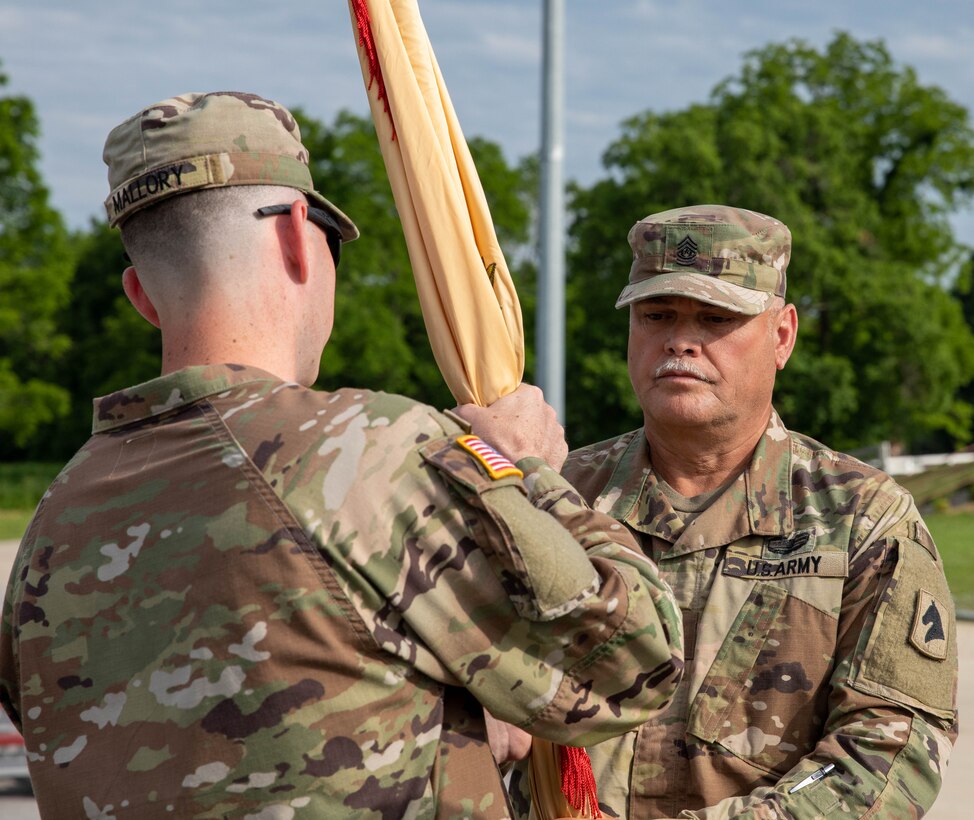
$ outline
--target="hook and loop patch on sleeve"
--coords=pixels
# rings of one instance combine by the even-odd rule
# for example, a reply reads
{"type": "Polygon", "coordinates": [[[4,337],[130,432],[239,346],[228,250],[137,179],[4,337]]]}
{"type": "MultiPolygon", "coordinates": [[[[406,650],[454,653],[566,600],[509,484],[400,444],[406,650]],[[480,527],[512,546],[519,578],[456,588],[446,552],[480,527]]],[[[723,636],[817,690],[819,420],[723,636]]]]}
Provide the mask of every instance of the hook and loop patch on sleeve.
{"type": "Polygon", "coordinates": [[[895,537],[889,557],[896,562],[886,584],[878,586],[874,620],[856,650],[850,677],[853,688],[950,721],[954,719],[956,707],[957,663],[957,635],[952,601],[941,563],[932,556],[923,544],[908,538],[895,537]]]}
{"type": "Polygon", "coordinates": [[[459,436],[456,440],[457,444],[472,455],[483,467],[490,478],[496,480],[512,476],[523,479],[523,472],[508,459],[477,436],[472,434],[459,436]]]}

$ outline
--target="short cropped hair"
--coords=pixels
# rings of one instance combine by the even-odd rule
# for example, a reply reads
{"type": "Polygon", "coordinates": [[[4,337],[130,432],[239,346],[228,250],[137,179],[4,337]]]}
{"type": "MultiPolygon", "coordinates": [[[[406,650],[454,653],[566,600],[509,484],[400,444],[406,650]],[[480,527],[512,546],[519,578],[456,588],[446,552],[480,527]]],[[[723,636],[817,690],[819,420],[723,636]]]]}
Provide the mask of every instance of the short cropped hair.
{"type": "Polygon", "coordinates": [[[244,185],[208,189],[175,196],[134,214],[121,227],[122,241],[136,269],[153,270],[197,271],[215,259],[246,258],[249,251],[247,237],[257,225],[256,209],[263,206],[291,202],[304,196],[300,191],[282,186],[244,185]]]}

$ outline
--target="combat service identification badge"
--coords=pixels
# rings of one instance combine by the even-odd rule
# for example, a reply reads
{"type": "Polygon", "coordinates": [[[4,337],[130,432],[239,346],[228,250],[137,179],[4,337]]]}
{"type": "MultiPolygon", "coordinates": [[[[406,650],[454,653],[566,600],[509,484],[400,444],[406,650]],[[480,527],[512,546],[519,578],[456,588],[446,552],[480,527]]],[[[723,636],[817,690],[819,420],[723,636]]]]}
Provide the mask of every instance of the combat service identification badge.
{"type": "Polygon", "coordinates": [[[948,620],[947,610],[933,595],[921,588],[917,591],[916,607],[910,639],[911,643],[922,653],[937,660],[943,660],[947,657],[948,646],[946,625],[948,620]]]}
{"type": "Polygon", "coordinates": [[[456,441],[461,447],[472,455],[484,468],[489,476],[495,480],[510,476],[515,476],[523,479],[523,472],[514,465],[511,461],[488,445],[475,435],[469,434],[458,437],[456,441]]]}

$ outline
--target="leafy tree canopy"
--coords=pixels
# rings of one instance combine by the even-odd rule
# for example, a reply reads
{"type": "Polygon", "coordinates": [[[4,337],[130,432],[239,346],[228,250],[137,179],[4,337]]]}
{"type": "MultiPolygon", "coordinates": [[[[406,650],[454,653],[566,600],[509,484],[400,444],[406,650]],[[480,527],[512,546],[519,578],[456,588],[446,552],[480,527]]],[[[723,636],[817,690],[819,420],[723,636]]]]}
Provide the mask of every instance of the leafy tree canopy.
{"type": "Polygon", "coordinates": [[[596,440],[642,423],[628,383],[624,354],[628,316],[611,308],[625,281],[632,255],[624,237],[633,223],[647,214],[688,204],[723,203],[768,213],[788,224],[794,236],[787,297],[799,307],[800,325],[797,350],[777,383],[776,404],[788,425],[844,449],[889,438],[909,442],[937,429],[965,442],[971,434],[971,407],[957,392],[974,377],[974,340],[958,301],[946,290],[968,253],[956,240],[948,218],[974,193],[974,138],[967,112],[936,87],[921,86],[911,68],[897,66],[881,42],[861,43],[840,32],[821,52],[796,39],[749,53],[740,72],[717,85],[708,103],[665,114],[644,112],[623,123],[622,134],[603,155],[608,177],[587,188],[574,188],[568,315],[570,378],[569,428],[574,444],[596,440]]]}
{"type": "MultiPolygon", "coordinates": [[[[344,248],[337,278],[336,328],[324,354],[318,384],[325,389],[350,385],[403,393],[443,408],[454,405],[436,366],[423,323],[405,243],[371,121],[343,111],[330,125],[309,118],[296,111],[305,144],[309,147],[316,187],[351,215],[362,230],[362,238],[344,248]]],[[[161,350],[158,332],[138,315],[121,292],[120,275],[126,264],[118,232],[94,220],[86,233],[73,238],[77,256],[70,304],[51,316],[63,338],[73,340],[57,371],[62,396],[70,395],[70,410],[36,431],[27,451],[32,459],[68,457],[90,434],[92,397],[158,376],[161,350]]],[[[497,144],[472,138],[470,146],[495,213],[495,224],[504,247],[523,260],[529,235],[530,210],[528,192],[534,178],[531,162],[520,168],[510,168],[497,144]]],[[[4,372],[0,364],[0,393],[4,389],[4,372]]]]}
{"type": "MultiPolygon", "coordinates": [[[[708,102],[663,114],[646,111],[627,120],[603,157],[607,174],[593,186],[572,188],[567,318],[568,432],[573,445],[594,441],[642,423],[626,370],[627,314],[612,307],[629,269],[632,254],[624,238],[633,222],[652,212],[693,203],[728,203],[772,214],[788,224],[795,236],[788,290],[801,315],[798,347],[779,381],[775,403],[789,425],[844,449],[890,437],[908,442],[968,441],[972,422],[974,339],[960,299],[968,297],[970,250],[958,244],[948,218],[969,201],[974,190],[974,138],[966,111],[935,87],[921,86],[912,69],[895,65],[882,43],[862,43],[840,34],[820,51],[797,40],[766,47],[747,55],[739,72],[716,86],[708,102]]],[[[121,295],[118,277],[124,263],[117,235],[99,222],[69,238],[37,172],[37,121],[28,99],[0,95],[0,457],[60,457],[71,452],[88,434],[91,397],[158,373],[158,337],[121,295]]],[[[322,361],[319,386],[355,385],[409,394],[439,407],[453,404],[430,352],[400,226],[371,122],[345,111],[327,125],[298,114],[318,188],[353,216],[364,235],[345,249],[338,276],[336,328],[322,361]]],[[[521,298],[531,372],[535,294],[533,223],[538,164],[533,156],[512,167],[495,144],[472,138],[471,146],[521,298]]]]}
{"type": "Polygon", "coordinates": [[[68,410],[68,392],[58,384],[54,368],[69,346],[69,339],[56,324],[57,316],[68,295],[72,258],[67,233],[60,215],[48,204],[48,191],[41,180],[37,144],[39,125],[32,103],[26,97],[4,94],[7,77],[0,71],[0,458],[19,452],[45,425],[63,416],[68,410]]]}
{"type": "Polygon", "coordinates": [[[34,457],[53,459],[68,456],[86,440],[91,432],[93,397],[105,395],[122,387],[146,381],[159,375],[161,358],[161,338],[157,330],[142,318],[129,303],[122,290],[121,275],[127,264],[119,232],[109,228],[105,222],[92,220],[87,232],[75,238],[76,263],[70,301],[59,317],[59,326],[72,340],[72,346],[58,368],[60,384],[71,393],[71,411],[33,444],[34,457]]]}
{"type": "MultiPolygon", "coordinates": [[[[312,171],[316,187],[349,214],[360,228],[363,237],[344,248],[337,281],[335,329],[323,356],[319,384],[324,388],[351,385],[402,393],[442,408],[454,405],[433,358],[424,324],[403,235],[371,120],[343,112],[330,127],[297,113],[304,141],[312,158],[312,171]]],[[[508,256],[515,255],[528,239],[530,212],[528,202],[530,173],[509,166],[498,146],[480,138],[468,141],[488,197],[499,238],[508,256]]]]}

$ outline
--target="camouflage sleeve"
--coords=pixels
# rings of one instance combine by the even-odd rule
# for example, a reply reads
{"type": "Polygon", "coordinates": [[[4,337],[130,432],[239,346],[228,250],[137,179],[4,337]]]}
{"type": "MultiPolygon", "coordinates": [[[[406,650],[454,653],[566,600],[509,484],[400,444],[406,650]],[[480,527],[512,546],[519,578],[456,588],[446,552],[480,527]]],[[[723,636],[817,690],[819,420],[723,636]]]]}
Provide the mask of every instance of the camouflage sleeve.
{"type": "MultiPolygon", "coordinates": [[[[482,605],[467,606],[448,636],[434,621],[406,612],[411,625],[438,659],[497,717],[552,741],[577,745],[595,743],[638,726],[669,701],[682,670],[682,623],[670,592],[653,563],[642,555],[628,530],[604,514],[593,512],[558,473],[539,459],[525,459],[517,464],[525,476],[496,479],[489,476],[450,437],[424,447],[422,453],[458,500],[469,533],[490,565],[489,574],[460,572],[452,576],[450,596],[482,605]]],[[[445,592],[429,590],[434,597],[445,592]]]]}
{"type": "MultiPolygon", "coordinates": [[[[2,615],[0,615],[0,706],[4,709],[19,732],[23,732],[23,720],[18,707],[21,695],[20,688],[19,662],[14,638],[16,613],[14,603],[22,598],[20,590],[26,576],[25,565],[26,551],[21,547],[18,551],[13,562],[2,603],[2,615]]],[[[29,541],[33,518],[22,543],[29,541]]]]}
{"type": "Polygon", "coordinates": [[[823,734],[815,749],[774,786],[697,811],[684,811],[679,817],[715,819],[719,818],[908,817],[921,816],[930,808],[939,791],[957,729],[956,697],[957,677],[956,627],[953,606],[939,554],[909,495],[901,490],[888,508],[874,519],[864,516],[871,530],[852,546],[849,574],[839,617],[836,658],[823,734]],[[834,768],[818,779],[807,781],[808,776],[831,764],[834,768]]]}
{"type": "Polygon", "coordinates": [[[413,676],[423,687],[462,686],[496,717],[560,743],[588,744],[619,735],[644,722],[670,699],[682,672],[682,620],[670,590],[624,526],[592,510],[552,468],[534,458],[495,472],[459,443],[464,428],[444,414],[402,397],[349,389],[321,397],[310,392],[276,393],[283,407],[274,414],[230,415],[231,433],[266,444],[258,457],[266,492],[279,497],[301,531],[316,545],[334,582],[366,634],[368,653],[377,655],[388,676],[413,676]],[[295,434],[279,435],[277,417],[302,421],[295,434]],[[256,432],[246,425],[263,424],[256,432]]]}
{"type": "Polygon", "coordinates": [[[19,731],[22,731],[22,720],[16,705],[19,701],[19,694],[18,677],[14,672],[16,660],[13,643],[14,623],[14,613],[13,602],[15,598],[12,592],[14,588],[14,574],[12,573],[2,605],[2,621],[0,621],[0,708],[4,709],[19,731]]]}

